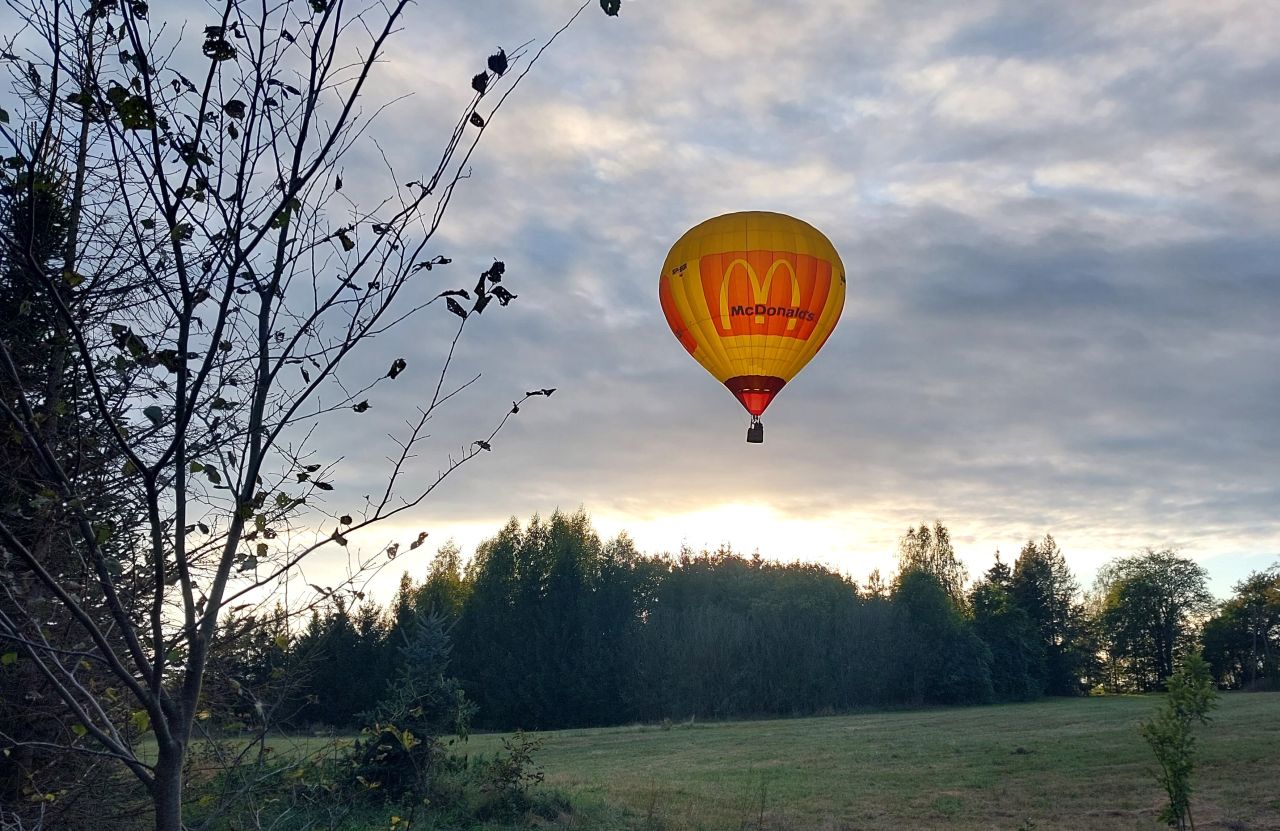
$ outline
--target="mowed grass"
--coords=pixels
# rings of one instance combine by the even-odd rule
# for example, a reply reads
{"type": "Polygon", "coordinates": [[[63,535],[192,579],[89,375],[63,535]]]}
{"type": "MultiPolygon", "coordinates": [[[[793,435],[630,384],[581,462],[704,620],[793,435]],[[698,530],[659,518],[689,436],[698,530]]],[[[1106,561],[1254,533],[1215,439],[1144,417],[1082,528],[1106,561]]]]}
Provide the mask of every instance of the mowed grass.
{"type": "MultiPolygon", "coordinates": [[[[1079,699],[1050,699],[1026,704],[871,713],[827,717],[555,731],[539,734],[545,744],[535,758],[546,774],[546,785],[569,796],[574,811],[545,826],[593,831],[868,831],[935,829],[1022,831],[1156,831],[1165,827],[1155,819],[1166,798],[1153,776],[1154,759],[1137,728],[1163,702],[1160,696],[1110,696],[1079,699]]],[[[1198,763],[1194,778],[1193,812],[1198,830],[1280,831],[1280,692],[1222,695],[1210,725],[1197,728],[1198,763]]],[[[279,755],[330,753],[341,739],[281,736],[268,742],[279,755]]],[[[473,755],[501,752],[503,734],[478,734],[456,748],[473,755]]],[[[388,824],[380,820],[348,831],[382,831],[388,824]]]]}
{"type": "MultiPolygon", "coordinates": [[[[1154,696],[1048,700],[1025,704],[760,721],[548,732],[538,759],[546,774],[546,785],[563,790],[579,808],[561,824],[582,829],[806,829],[879,831],[883,829],[1155,829],[1164,794],[1152,776],[1154,759],[1136,728],[1161,702],[1154,696]]],[[[1210,725],[1200,729],[1193,809],[1197,829],[1280,829],[1280,693],[1224,695],[1210,725]]],[[[500,735],[478,735],[467,742],[468,753],[490,753],[500,749],[500,735]]]]}

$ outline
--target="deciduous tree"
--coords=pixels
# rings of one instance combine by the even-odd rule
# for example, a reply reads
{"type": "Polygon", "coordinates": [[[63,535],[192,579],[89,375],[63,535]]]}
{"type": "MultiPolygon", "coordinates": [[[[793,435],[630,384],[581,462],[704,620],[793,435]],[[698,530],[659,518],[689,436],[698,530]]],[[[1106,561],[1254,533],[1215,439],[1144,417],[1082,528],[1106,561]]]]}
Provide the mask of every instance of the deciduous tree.
{"type": "Polygon", "coordinates": [[[1144,553],[1112,561],[1099,572],[1096,591],[1101,601],[1100,619],[1110,659],[1117,663],[1124,683],[1133,689],[1146,690],[1158,689],[1173,673],[1178,660],[1192,649],[1198,627],[1213,609],[1214,601],[1207,588],[1207,572],[1201,565],[1170,550],[1147,549],[1144,553]]]}
{"type": "Polygon", "coordinates": [[[1228,687],[1280,686],[1280,564],[1267,570],[1252,573],[1234,586],[1234,594],[1205,625],[1202,633],[1203,651],[1215,678],[1228,687]]]}
{"type": "Polygon", "coordinates": [[[965,584],[968,578],[967,569],[957,558],[947,529],[939,520],[931,527],[923,523],[919,528],[909,528],[906,534],[900,539],[898,553],[900,573],[916,570],[932,575],[959,609],[963,609],[965,604],[965,584]]]}
{"type": "MultiPolygon", "coordinates": [[[[438,154],[405,176],[390,170],[383,195],[373,180],[344,188],[341,160],[365,135],[377,106],[367,108],[372,77],[411,4],[328,0],[270,5],[225,0],[184,21],[182,10],[116,0],[7,0],[22,29],[3,43],[17,103],[0,118],[4,187],[30,214],[50,217],[0,231],[5,268],[21,270],[30,311],[67,361],[45,377],[73,379],[71,392],[55,395],[28,370],[32,332],[11,326],[0,332],[0,414],[8,455],[22,460],[28,484],[7,490],[0,525],[4,562],[3,652],[38,674],[42,694],[59,704],[64,729],[56,741],[20,737],[9,749],[30,744],[111,762],[131,772],[153,803],[156,829],[176,831],[182,826],[183,769],[198,730],[206,672],[226,615],[235,611],[264,624],[276,592],[315,551],[354,546],[363,531],[413,510],[453,471],[492,447],[492,439],[534,389],[449,453],[436,475],[411,482],[429,418],[475,380],[453,381],[448,369],[463,332],[477,316],[515,300],[503,262],[451,267],[435,237],[482,136],[542,51],[475,57],[477,73],[438,154]],[[396,379],[414,375],[427,392],[390,456],[382,488],[360,500],[342,489],[338,454],[319,455],[311,440],[317,422],[364,417],[396,379]],[[441,333],[438,363],[369,351],[370,341],[416,316],[441,333]],[[49,428],[61,404],[75,400],[74,431],[49,428]],[[105,502],[139,515],[138,525],[99,509],[105,502]],[[154,738],[154,757],[140,752],[136,738],[143,731],[154,738]],[[63,189],[44,209],[43,181],[63,189]],[[50,607],[66,628],[50,631],[50,607]],[[86,306],[87,297],[110,298],[109,305],[86,306]]],[[[357,593],[342,580],[290,593],[289,615],[357,593]]],[[[353,557],[353,576],[423,542],[425,533],[353,557]]]]}

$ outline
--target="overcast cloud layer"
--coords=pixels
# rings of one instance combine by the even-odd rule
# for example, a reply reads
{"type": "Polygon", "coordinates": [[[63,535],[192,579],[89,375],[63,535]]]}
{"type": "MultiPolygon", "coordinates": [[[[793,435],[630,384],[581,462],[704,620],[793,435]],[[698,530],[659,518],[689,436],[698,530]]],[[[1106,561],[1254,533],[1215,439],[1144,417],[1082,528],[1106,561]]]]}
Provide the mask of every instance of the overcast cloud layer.
{"type": "MultiPolygon", "coordinates": [[[[556,386],[555,397],[525,408],[486,456],[450,482],[411,524],[470,545],[509,518],[584,506],[607,535],[626,528],[650,552],[731,543],[740,550],[829,563],[857,577],[891,564],[895,541],[909,524],[941,518],[975,574],[986,568],[996,547],[1011,555],[1026,538],[1052,532],[1086,582],[1101,561],[1145,546],[1176,547],[1207,565],[1219,595],[1244,574],[1280,559],[1280,455],[1275,438],[1280,402],[1280,230],[1280,17],[1263,2],[1043,3],[813,3],[806,0],[631,0],[615,20],[590,7],[493,121],[440,237],[459,286],[500,257],[518,301],[476,322],[457,369],[485,374],[437,426],[439,456],[421,459],[424,474],[491,423],[523,389],[556,386]],[[849,273],[848,304],[832,340],[766,413],[767,444],[744,444],[745,412],[674,341],[657,305],[657,276],[668,247],[688,227],[712,215],[743,209],[787,211],[820,227],[839,248],[849,273]]],[[[392,49],[377,95],[415,94],[380,117],[375,134],[405,181],[429,165],[470,92],[466,83],[491,51],[549,35],[577,8],[573,1],[422,3],[392,49]]],[[[373,488],[385,448],[375,440],[421,397],[449,318],[442,308],[365,353],[371,366],[404,354],[412,374],[321,438],[346,452],[347,482],[373,488]]],[[[379,156],[371,145],[348,161],[348,182],[379,156]]]]}

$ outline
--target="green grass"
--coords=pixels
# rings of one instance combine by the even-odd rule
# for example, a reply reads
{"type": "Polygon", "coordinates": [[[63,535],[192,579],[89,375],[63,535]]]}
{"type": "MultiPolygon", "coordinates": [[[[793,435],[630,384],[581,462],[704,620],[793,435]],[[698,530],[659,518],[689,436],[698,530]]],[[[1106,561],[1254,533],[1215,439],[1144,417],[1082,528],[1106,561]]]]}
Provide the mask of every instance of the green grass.
{"type": "MultiPolygon", "coordinates": [[[[1157,697],[1106,697],[975,708],[929,710],[801,719],[550,732],[539,758],[549,786],[563,790],[583,810],[565,823],[577,828],[732,829],[966,829],[1155,829],[1164,794],[1151,776],[1152,757],[1136,728],[1160,703],[1157,697]]],[[[1193,809],[1198,829],[1280,829],[1280,694],[1225,695],[1211,725],[1201,730],[1193,809]]],[[[472,736],[468,752],[491,752],[499,748],[499,736],[472,736]]]]}
{"type": "MultiPolygon", "coordinates": [[[[1159,696],[1045,700],[1028,704],[873,713],[831,717],[559,731],[541,734],[546,743],[536,758],[546,772],[546,785],[567,795],[576,808],[555,826],[591,831],[747,831],[887,831],[891,829],[1155,831],[1164,795],[1152,776],[1153,758],[1136,727],[1160,705],[1159,696]]],[[[1200,728],[1193,809],[1198,831],[1280,831],[1280,693],[1224,695],[1210,725],[1200,728]]],[[[288,737],[271,740],[276,753],[314,752],[334,740],[288,737]]],[[[474,735],[462,748],[469,754],[498,752],[502,735],[474,735]]],[[[353,831],[386,828],[381,821],[353,831]]]]}

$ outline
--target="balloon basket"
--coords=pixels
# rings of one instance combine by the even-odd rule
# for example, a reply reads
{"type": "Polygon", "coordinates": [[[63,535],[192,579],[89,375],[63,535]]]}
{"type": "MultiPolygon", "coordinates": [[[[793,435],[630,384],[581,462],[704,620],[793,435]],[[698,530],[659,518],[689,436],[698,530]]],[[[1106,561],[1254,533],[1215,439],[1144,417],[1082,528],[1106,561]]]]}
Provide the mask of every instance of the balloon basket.
{"type": "Polygon", "coordinates": [[[757,417],[753,417],[752,421],[747,430],[746,439],[747,443],[764,443],[764,430],[762,422],[757,417]]]}

